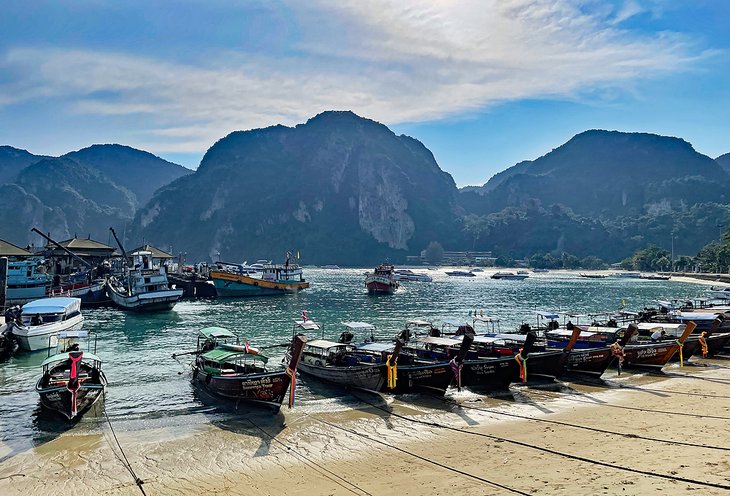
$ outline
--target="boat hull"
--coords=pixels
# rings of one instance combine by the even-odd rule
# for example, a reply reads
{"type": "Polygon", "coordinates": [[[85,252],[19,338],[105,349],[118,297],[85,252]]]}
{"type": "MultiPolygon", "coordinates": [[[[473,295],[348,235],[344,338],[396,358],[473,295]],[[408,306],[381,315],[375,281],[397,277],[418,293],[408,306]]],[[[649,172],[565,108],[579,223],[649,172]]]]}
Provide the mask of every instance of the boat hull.
{"type": "Polygon", "coordinates": [[[461,372],[461,385],[475,391],[500,391],[507,390],[510,384],[519,379],[519,370],[516,362],[513,357],[476,360],[464,360],[461,372]]]}
{"type": "Polygon", "coordinates": [[[61,322],[55,322],[43,325],[26,327],[22,327],[14,326],[13,333],[18,343],[20,349],[27,351],[36,351],[51,348],[57,346],[57,336],[60,331],[72,331],[79,330],[83,327],[84,317],[80,314],[61,322]]]}
{"type": "Polygon", "coordinates": [[[180,289],[174,289],[148,292],[129,296],[120,293],[110,284],[107,288],[107,292],[110,299],[116,306],[123,310],[145,312],[170,310],[182,296],[183,291],[180,289]]]}
{"type": "Polygon", "coordinates": [[[55,296],[76,297],[81,299],[81,306],[87,308],[101,306],[111,302],[106,292],[106,281],[98,281],[91,284],[80,284],[70,285],[54,289],[52,288],[48,296],[55,296]]]}
{"type": "Polygon", "coordinates": [[[309,283],[301,281],[270,281],[248,276],[216,271],[212,271],[210,274],[211,279],[215,285],[217,296],[222,297],[248,297],[293,294],[309,287],[309,283]]]}
{"type": "Polygon", "coordinates": [[[565,373],[572,374],[587,375],[593,377],[600,377],[609,366],[614,357],[610,347],[597,348],[575,349],[571,350],[565,363],[565,373]]]}
{"type": "Polygon", "coordinates": [[[291,383],[291,377],[284,371],[242,375],[218,376],[210,374],[201,368],[195,367],[193,374],[193,381],[195,385],[204,389],[210,393],[229,400],[239,401],[272,407],[278,412],[284,399],[287,395],[288,389],[291,383]]]}
{"type": "Polygon", "coordinates": [[[386,365],[382,364],[347,366],[329,366],[313,363],[309,363],[303,358],[298,365],[298,370],[304,374],[311,376],[323,381],[342,386],[367,390],[376,392],[381,391],[386,381],[386,365]]]}
{"type": "Polygon", "coordinates": [[[100,381],[97,383],[86,383],[81,385],[76,393],[76,415],[74,416],[72,410],[72,392],[68,390],[66,386],[50,386],[44,387],[41,385],[43,378],[39,379],[36,385],[36,391],[38,392],[42,406],[48,410],[59,414],[70,420],[78,419],[98,401],[103,395],[107,382],[103,372],[100,371],[100,381]]]}
{"type": "Polygon", "coordinates": [[[365,283],[369,294],[394,294],[398,286],[394,284],[387,283],[380,281],[370,281],[365,283]]]}
{"type": "Polygon", "coordinates": [[[625,355],[623,367],[649,368],[659,370],[663,368],[666,364],[679,350],[679,345],[672,342],[660,342],[658,343],[631,345],[625,346],[623,350],[625,355]]]}
{"type": "MultiPolygon", "coordinates": [[[[423,392],[436,395],[443,395],[451,383],[454,377],[452,369],[449,363],[430,364],[397,365],[397,375],[396,386],[392,389],[385,387],[381,391],[398,394],[417,392],[423,392]]],[[[387,375],[387,368],[385,372],[387,375]]]]}

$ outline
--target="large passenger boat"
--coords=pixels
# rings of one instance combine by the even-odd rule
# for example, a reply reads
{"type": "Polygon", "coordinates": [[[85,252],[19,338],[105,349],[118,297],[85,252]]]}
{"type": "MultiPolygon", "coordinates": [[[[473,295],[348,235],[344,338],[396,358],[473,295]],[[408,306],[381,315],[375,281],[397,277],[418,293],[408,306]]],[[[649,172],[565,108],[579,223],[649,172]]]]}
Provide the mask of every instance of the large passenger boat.
{"type": "Polygon", "coordinates": [[[394,266],[390,264],[384,263],[375,268],[373,272],[366,275],[365,284],[370,294],[392,294],[399,288],[399,283],[396,277],[394,266]]]}
{"type": "Polygon", "coordinates": [[[309,287],[309,283],[304,279],[302,269],[298,264],[291,263],[288,254],[286,262],[282,264],[263,264],[259,272],[251,272],[245,265],[227,264],[219,264],[219,269],[210,271],[210,278],[214,283],[218,297],[240,297],[278,295],[296,293],[309,287]]]}

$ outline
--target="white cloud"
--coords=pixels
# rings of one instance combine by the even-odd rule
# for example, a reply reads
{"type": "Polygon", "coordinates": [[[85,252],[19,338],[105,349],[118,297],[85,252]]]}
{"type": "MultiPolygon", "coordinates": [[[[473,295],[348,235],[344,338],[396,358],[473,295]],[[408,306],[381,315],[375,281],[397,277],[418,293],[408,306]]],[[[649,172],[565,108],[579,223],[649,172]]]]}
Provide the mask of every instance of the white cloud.
{"type": "Polygon", "coordinates": [[[322,0],[312,3],[291,2],[303,36],[294,48],[298,54],[283,59],[280,55],[223,53],[197,64],[173,62],[132,54],[74,49],[41,49],[15,47],[0,62],[0,69],[16,76],[0,87],[0,104],[55,98],[65,100],[74,112],[110,117],[139,116],[139,141],[131,144],[157,152],[205,150],[217,139],[233,130],[299,122],[326,109],[346,109],[386,123],[435,120],[511,100],[545,97],[573,98],[581,92],[599,87],[630,87],[637,78],[655,77],[682,70],[706,55],[680,34],[641,35],[621,29],[617,23],[640,12],[641,6],[629,0],[615,13],[575,0],[527,0],[397,1],[322,0]]]}

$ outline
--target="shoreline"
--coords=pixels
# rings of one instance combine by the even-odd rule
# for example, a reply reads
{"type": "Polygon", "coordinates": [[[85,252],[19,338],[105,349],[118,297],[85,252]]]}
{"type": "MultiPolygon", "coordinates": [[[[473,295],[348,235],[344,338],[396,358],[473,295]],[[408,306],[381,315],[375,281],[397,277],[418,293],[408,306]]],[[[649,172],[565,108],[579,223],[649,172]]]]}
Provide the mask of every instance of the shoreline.
{"type": "MultiPolygon", "coordinates": [[[[587,463],[515,444],[511,441],[601,461],[616,467],[625,467],[730,486],[730,462],[725,451],[698,447],[678,446],[629,436],[633,435],[730,448],[726,425],[730,415],[730,370],[723,359],[697,361],[698,366],[666,366],[667,376],[607,373],[605,380],[615,387],[573,382],[538,388],[513,387],[508,397],[481,396],[464,391],[446,396],[464,406],[460,408],[439,399],[417,396],[385,397],[385,403],[371,396],[349,408],[332,408],[327,402],[309,404],[272,416],[259,413],[181,428],[173,426],[117,433],[127,457],[148,495],[239,494],[292,494],[296,495],[363,494],[435,495],[448,494],[513,494],[508,488],[530,494],[562,494],[576,489],[585,494],[678,494],[696,490],[696,494],[725,494],[724,490],[667,480],[587,463]],[[619,435],[503,415],[498,412],[566,423],[623,434],[619,435]],[[414,422],[405,418],[454,427],[457,431],[414,422]],[[699,419],[678,413],[706,415],[699,419]]],[[[142,494],[121,462],[107,426],[99,433],[75,435],[74,428],[43,444],[0,462],[0,494],[45,494],[57,490],[79,494],[142,494]]]]}

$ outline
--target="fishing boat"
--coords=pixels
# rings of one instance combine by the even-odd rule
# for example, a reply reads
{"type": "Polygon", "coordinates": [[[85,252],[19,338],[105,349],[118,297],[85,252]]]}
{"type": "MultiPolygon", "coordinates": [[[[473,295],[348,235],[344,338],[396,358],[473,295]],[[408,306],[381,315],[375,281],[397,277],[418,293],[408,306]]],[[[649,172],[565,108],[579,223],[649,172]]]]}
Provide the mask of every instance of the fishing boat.
{"type": "Polygon", "coordinates": [[[91,264],[68,249],[41,231],[34,227],[32,231],[39,235],[78,262],[82,267],[86,267],[86,270],[65,276],[57,274],[53,277],[52,285],[47,290],[47,296],[57,296],[74,297],[81,298],[81,307],[97,307],[108,303],[109,299],[106,293],[106,279],[94,276],[96,268],[91,264]]]}
{"type": "Polygon", "coordinates": [[[639,272],[625,271],[621,272],[616,272],[612,274],[614,277],[625,278],[636,279],[640,279],[641,277],[641,273],[639,272]]]}
{"type": "Polygon", "coordinates": [[[395,270],[393,265],[387,263],[383,263],[376,267],[372,273],[367,273],[366,275],[365,284],[369,294],[393,294],[399,288],[399,283],[395,275],[395,270]]]}
{"type": "Polygon", "coordinates": [[[12,331],[21,349],[28,351],[35,351],[55,347],[57,343],[57,335],[62,331],[80,330],[83,326],[84,318],[80,310],[81,299],[77,298],[55,297],[57,298],[44,298],[25,304],[21,309],[21,321],[12,323],[12,331]]]}
{"type": "Polygon", "coordinates": [[[198,342],[192,376],[194,384],[219,397],[235,401],[269,406],[278,411],[289,390],[289,408],[294,406],[295,381],[297,368],[305,340],[300,336],[294,336],[290,345],[288,364],[287,369],[277,368],[272,369],[268,364],[269,358],[247,343],[241,344],[235,334],[227,329],[219,327],[207,327],[199,331],[198,342]]]}
{"type": "Polygon", "coordinates": [[[421,273],[416,273],[408,269],[399,269],[395,271],[395,279],[400,282],[404,281],[432,282],[433,281],[432,277],[427,274],[421,273]]]}
{"type": "Polygon", "coordinates": [[[43,373],[37,382],[35,388],[40,397],[41,404],[44,408],[62,415],[70,420],[76,420],[96,402],[103,395],[107,382],[105,375],[101,369],[102,361],[96,354],[96,344],[93,352],[79,350],[79,341],[90,336],[86,331],[63,331],[57,335],[57,347],[61,352],[52,355],[45,359],[41,365],[43,373]]]}
{"type": "Polygon", "coordinates": [[[309,283],[304,279],[302,269],[299,265],[290,262],[291,255],[288,253],[284,264],[260,264],[260,268],[255,264],[248,266],[237,266],[237,269],[232,270],[229,263],[227,268],[221,265],[215,270],[210,271],[210,278],[214,283],[218,297],[238,297],[261,296],[293,294],[309,287],[309,283]],[[255,267],[256,273],[249,270],[255,267]]]}
{"type": "MultiPolygon", "coordinates": [[[[578,327],[578,333],[575,344],[569,353],[565,365],[566,373],[572,375],[586,375],[592,377],[600,377],[610,365],[615,357],[613,350],[607,341],[607,337],[596,332],[584,331],[578,327]]],[[[547,348],[563,349],[575,332],[575,328],[571,329],[553,329],[546,332],[547,348]]]]}
{"type": "MultiPolygon", "coordinates": [[[[122,310],[146,312],[170,310],[182,296],[183,289],[170,289],[165,268],[161,266],[157,267],[153,266],[152,252],[143,250],[131,253],[132,266],[124,262],[122,273],[109,277],[107,287],[108,295],[113,303],[122,310]]],[[[127,262],[128,258],[127,254],[113,229],[109,228],[122,252],[124,261],[127,262]]]]}
{"type": "MultiPolygon", "coordinates": [[[[529,277],[528,273],[501,272],[497,272],[489,276],[493,279],[516,280],[523,280],[529,277]]],[[[525,270],[521,272],[526,272],[525,270]]]]}
{"type": "Polygon", "coordinates": [[[581,272],[580,274],[579,272],[579,276],[584,278],[599,279],[607,278],[608,276],[607,274],[589,273],[585,273],[581,272]]]}
{"type": "Polygon", "coordinates": [[[9,261],[8,264],[6,298],[6,305],[10,306],[15,305],[21,305],[45,297],[51,285],[51,277],[47,272],[44,258],[40,257],[31,257],[23,260],[9,261]]]}

